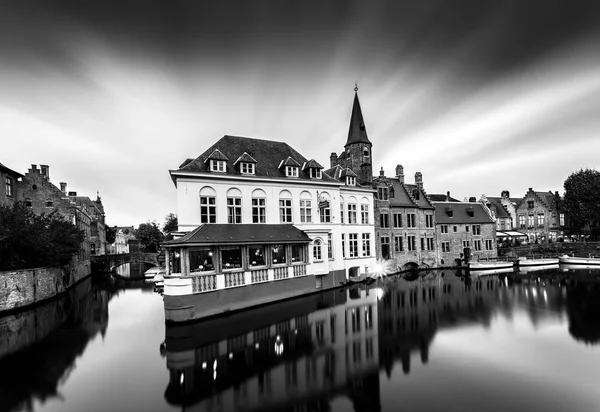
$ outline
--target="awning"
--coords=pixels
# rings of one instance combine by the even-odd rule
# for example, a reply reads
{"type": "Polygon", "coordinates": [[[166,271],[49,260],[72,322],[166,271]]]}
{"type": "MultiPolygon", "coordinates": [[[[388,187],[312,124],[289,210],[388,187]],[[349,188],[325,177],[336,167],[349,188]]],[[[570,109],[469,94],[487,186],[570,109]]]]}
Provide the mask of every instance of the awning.
{"type": "Polygon", "coordinates": [[[200,245],[234,244],[238,245],[249,244],[269,244],[292,243],[308,243],[312,241],[309,236],[301,230],[292,225],[286,224],[203,224],[180,238],[160,244],[165,247],[200,245]]]}
{"type": "Polygon", "coordinates": [[[527,237],[529,236],[525,234],[517,231],[497,231],[497,237],[516,237],[514,238],[523,237],[527,237]]]}

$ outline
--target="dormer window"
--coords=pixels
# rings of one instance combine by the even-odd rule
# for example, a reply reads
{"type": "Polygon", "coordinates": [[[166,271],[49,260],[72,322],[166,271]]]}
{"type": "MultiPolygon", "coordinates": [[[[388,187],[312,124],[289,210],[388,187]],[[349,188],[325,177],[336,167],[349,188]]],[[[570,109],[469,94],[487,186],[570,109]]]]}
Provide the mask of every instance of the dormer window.
{"type": "Polygon", "coordinates": [[[309,171],[310,177],[316,179],[320,179],[322,178],[322,174],[321,169],[315,168],[310,168],[309,171]]]}
{"type": "Polygon", "coordinates": [[[356,178],[353,176],[346,176],[346,184],[349,186],[355,186],[356,184],[356,178]]]}
{"type": "Polygon", "coordinates": [[[313,159],[312,159],[302,165],[302,169],[304,172],[308,174],[311,179],[322,179],[322,171],[323,167],[317,162],[313,159]]]}
{"type": "Polygon", "coordinates": [[[298,177],[298,167],[294,166],[286,166],[286,176],[289,177],[298,177]]]}
{"type": "Polygon", "coordinates": [[[249,174],[254,175],[255,173],[255,164],[251,163],[243,162],[241,162],[240,167],[240,172],[243,174],[249,174]]]}
{"type": "Polygon", "coordinates": [[[225,172],[226,170],[226,162],[223,160],[219,160],[211,159],[210,162],[210,171],[217,172],[225,172]]]}

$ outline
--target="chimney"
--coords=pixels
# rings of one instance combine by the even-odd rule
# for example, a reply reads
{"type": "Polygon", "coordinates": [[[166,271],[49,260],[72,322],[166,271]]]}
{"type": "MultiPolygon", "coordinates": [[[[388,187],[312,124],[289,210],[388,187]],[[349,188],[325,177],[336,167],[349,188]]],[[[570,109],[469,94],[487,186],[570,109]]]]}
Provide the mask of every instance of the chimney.
{"type": "Polygon", "coordinates": [[[43,176],[47,179],[45,180],[49,180],[49,166],[47,165],[40,165],[42,177],[43,176]]]}
{"type": "Polygon", "coordinates": [[[471,202],[476,202],[476,197],[469,197],[468,201],[471,202]]]}
{"type": "Polygon", "coordinates": [[[510,195],[508,190],[503,190],[501,193],[501,197],[506,199],[510,198],[510,195]]]}
{"type": "Polygon", "coordinates": [[[380,171],[379,176],[383,178],[384,176],[385,178],[385,173],[383,167],[381,167],[380,171]]]}
{"type": "Polygon", "coordinates": [[[423,189],[422,173],[420,172],[416,172],[415,175],[415,184],[416,184],[418,188],[423,189]]]}
{"type": "Polygon", "coordinates": [[[334,168],[332,167],[336,166],[338,157],[336,153],[334,151],[330,156],[330,168],[334,168]]]}
{"type": "Polygon", "coordinates": [[[446,202],[449,202],[450,200],[450,191],[447,191],[446,198],[446,202]]]}
{"type": "Polygon", "coordinates": [[[397,165],[396,168],[396,177],[399,181],[400,183],[404,183],[404,179],[403,166],[401,165],[397,165]]]}
{"type": "Polygon", "coordinates": [[[65,182],[60,182],[60,187],[61,193],[62,191],[64,195],[67,195],[67,189],[66,191],[67,185],[67,183],[65,182]]]}
{"type": "Polygon", "coordinates": [[[529,191],[529,192],[533,192],[533,190],[530,186],[529,191]]]}
{"type": "Polygon", "coordinates": [[[33,164],[32,163],[31,168],[29,171],[32,173],[35,173],[33,172],[37,173],[38,172],[37,165],[35,164],[33,164]]]}
{"type": "Polygon", "coordinates": [[[77,196],[77,192],[71,191],[72,192],[68,192],[68,196],[72,196],[75,197],[77,196]]]}

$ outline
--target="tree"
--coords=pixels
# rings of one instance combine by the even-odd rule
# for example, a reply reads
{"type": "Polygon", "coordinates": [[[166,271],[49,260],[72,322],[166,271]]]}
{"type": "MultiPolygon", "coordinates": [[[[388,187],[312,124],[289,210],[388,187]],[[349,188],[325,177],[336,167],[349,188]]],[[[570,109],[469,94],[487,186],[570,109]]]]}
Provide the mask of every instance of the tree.
{"type": "Polygon", "coordinates": [[[164,236],[157,224],[153,220],[152,222],[148,221],[147,223],[143,223],[139,225],[138,229],[135,230],[134,235],[140,242],[140,247],[143,252],[154,253],[158,252],[158,249],[161,242],[164,241],[164,236]]]}
{"type": "Polygon", "coordinates": [[[84,239],[84,233],[58,213],[36,215],[33,211],[21,202],[17,202],[11,206],[0,206],[0,270],[15,270],[46,266],[53,266],[57,267],[69,263],[74,253],[78,252],[84,239]]]}
{"type": "Polygon", "coordinates": [[[105,230],[105,235],[106,241],[108,244],[112,244],[115,242],[116,238],[117,228],[116,226],[112,227],[107,226],[105,230]]]}
{"type": "Polygon", "coordinates": [[[165,223],[163,227],[163,232],[170,241],[172,239],[172,235],[170,235],[170,232],[173,232],[178,230],[178,218],[176,214],[170,213],[165,217],[165,223]]]}
{"type": "Polygon", "coordinates": [[[593,169],[582,169],[579,171],[571,174],[564,182],[565,195],[564,196],[563,205],[569,217],[572,227],[585,232],[589,232],[600,225],[600,172],[593,169]]]}

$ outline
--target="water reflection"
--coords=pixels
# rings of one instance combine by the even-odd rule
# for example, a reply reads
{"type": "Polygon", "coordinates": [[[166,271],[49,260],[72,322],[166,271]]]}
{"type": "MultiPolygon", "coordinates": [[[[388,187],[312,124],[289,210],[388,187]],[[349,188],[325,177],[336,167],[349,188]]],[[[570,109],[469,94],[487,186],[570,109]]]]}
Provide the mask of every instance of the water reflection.
{"type": "Polygon", "coordinates": [[[534,330],[548,322],[560,322],[568,313],[569,331],[576,340],[594,344],[600,339],[600,287],[594,286],[595,277],[584,276],[567,278],[555,268],[544,268],[538,272],[481,275],[474,277],[457,276],[453,271],[435,272],[414,278],[389,277],[371,286],[356,286],[351,289],[323,293],[230,316],[187,325],[167,325],[163,352],[169,372],[169,383],[164,395],[169,404],[200,411],[267,410],[330,410],[334,399],[345,397],[355,410],[380,410],[380,370],[390,379],[399,365],[404,375],[410,375],[413,355],[424,365],[430,363],[430,349],[438,332],[474,326],[490,328],[498,314],[510,322],[515,313],[526,313],[534,330]]]}

